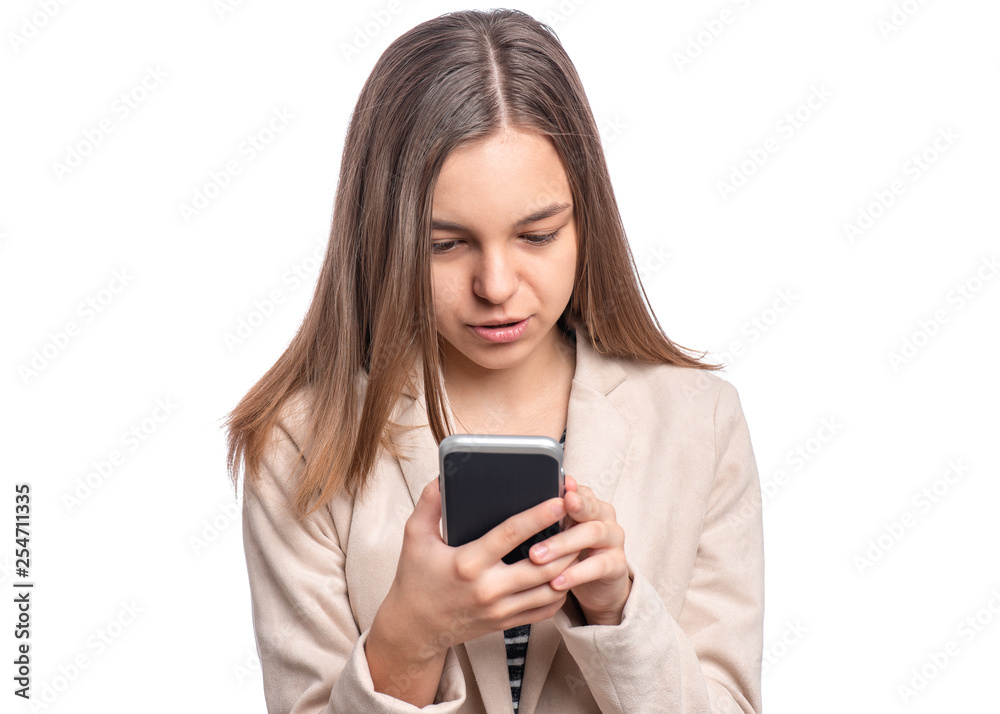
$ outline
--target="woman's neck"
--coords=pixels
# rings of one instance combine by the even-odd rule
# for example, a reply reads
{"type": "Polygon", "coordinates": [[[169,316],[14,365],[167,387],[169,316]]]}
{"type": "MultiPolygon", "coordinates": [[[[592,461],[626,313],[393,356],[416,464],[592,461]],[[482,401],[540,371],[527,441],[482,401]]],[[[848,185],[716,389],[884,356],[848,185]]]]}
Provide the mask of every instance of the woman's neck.
{"type": "Polygon", "coordinates": [[[576,358],[575,342],[555,328],[550,349],[537,353],[531,361],[506,370],[477,369],[470,372],[457,369],[446,362],[442,364],[446,395],[456,421],[455,428],[463,428],[464,433],[546,433],[556,430],[556,439],[564,427],[571,383],[575,374],[576,358]]]}

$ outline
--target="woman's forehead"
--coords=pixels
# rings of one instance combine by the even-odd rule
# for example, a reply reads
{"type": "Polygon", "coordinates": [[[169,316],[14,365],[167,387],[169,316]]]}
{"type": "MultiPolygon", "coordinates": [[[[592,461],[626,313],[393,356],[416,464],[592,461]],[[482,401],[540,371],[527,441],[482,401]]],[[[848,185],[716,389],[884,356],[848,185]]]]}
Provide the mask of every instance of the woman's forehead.
{"type": "Polygon", "coordinates": [[[569,203],[571,198],[568,180],[560,157],[549,139],[543,135],[517,132],[493,136],[459,148],[452,152],[444,163],[435,186],[433,204],[435,220],[463,225],[474,218],[487,216],[495,220],[502,220],[514,226],[529,216],[553,205],[569,203]]]}

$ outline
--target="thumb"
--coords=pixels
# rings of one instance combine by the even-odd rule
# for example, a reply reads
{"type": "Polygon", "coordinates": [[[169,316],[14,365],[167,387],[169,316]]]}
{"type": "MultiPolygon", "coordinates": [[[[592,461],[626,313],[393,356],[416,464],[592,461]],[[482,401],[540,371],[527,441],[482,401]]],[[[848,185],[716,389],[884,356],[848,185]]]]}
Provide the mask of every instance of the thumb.
{"type": "Polygon", "coordinates": [[[431,532],[440,537],[440,522],[442,513],[438,478],[434,477],[426,484],[414,508],[411,518],[421,531],[431,532]]]}

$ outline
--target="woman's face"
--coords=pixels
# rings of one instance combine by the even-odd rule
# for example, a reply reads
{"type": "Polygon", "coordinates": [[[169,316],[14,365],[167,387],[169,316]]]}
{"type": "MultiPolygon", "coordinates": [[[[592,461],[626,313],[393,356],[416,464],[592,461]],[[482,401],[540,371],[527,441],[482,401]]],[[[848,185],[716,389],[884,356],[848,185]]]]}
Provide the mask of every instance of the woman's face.
{"type": "Polygon", "coordinates": [[[442,166],[433,196],[431,268],[435,312],[445,360],[460,367],[497,370],[515,366],[530,356],[554,355],[558,332],[552,329],[570,300],[577,262],[577,238],[571,194],[566,174],[555,148],[545,136],[509,128],[484,140],[453,150],[442,166]],[[527,320],[521,329],[480,334],[473,326],[510,320],[527,320]]]}

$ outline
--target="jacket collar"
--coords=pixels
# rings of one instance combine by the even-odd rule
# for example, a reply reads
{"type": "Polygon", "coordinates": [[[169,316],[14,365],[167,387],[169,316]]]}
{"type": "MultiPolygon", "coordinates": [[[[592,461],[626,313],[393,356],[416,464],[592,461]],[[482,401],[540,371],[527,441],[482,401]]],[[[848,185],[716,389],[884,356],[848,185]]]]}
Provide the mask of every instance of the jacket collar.
{"type": "MultiPolygon", "coordinates": [[[[576,334],[576,365],[569,398],[563,470],[593,490],[600,500],[611,502],[627,459],[634,432],[630,427],[631,420],[615,404],[628,403],[628,399],[613,399],[608,396],[625,381],[628,374],[621,359],[601,354],[597,351],[580,319],[572,314],[568,323],[576,334]]],[[[417,355],[415,389],[404,389],[396,422],[405,427],[416,427],[403,432],[397,443],[410,458],[400,460],[401,469],[414,505],[427,483],[439,474],[438,446],[429,427],[423,390],[422,356],[417,355]]],[[[464,647],[488,711],[510,705],[510,693],[502,631],[466,642],[464,647]]],[[[529,714],[534,710],[553,657],[561,639],[553,621],[549,619],[532,625],[521,696],[520,711],[529,714]]],[[[454,425],[454,416],[445,398],[448,417],[454,425]]]]}
{"type": "MultiPolygon", "coordinates": [[[[576,362],[568,409],[564,461],[564,470],[595,491],[600,500],[610,501],[628,448],[629,420],[608,396],[628,377],[622,359],[601,354],[593,345],[579,317],[571,316],[568,324],[576,334],[576,362]],[[573,438],[582,433],[585,438],[573,438]]],[[[430,430],[424,395],[422,355],[418,354],[415,365],[414,388],[404,387],[395,421],[407,429],[396,442],[409,457],[400,462],[414,505],[428,481],[437,476],[439,469],[437,445],[430,430]]],[[[445,393],[445,410],[452,425],[456,423],[445,393]]],[[[443,375],[439,372],[439,382],[444,385],[443,375]]]]}

